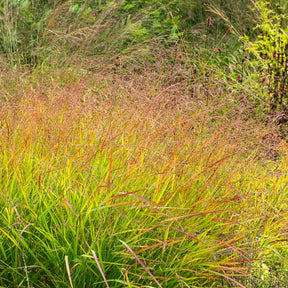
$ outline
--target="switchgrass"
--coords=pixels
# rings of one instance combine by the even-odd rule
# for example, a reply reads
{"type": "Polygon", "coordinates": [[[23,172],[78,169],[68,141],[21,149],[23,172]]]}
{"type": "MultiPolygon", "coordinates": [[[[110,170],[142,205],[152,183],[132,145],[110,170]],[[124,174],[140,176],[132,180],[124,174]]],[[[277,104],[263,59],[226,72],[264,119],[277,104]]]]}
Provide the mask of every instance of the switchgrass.
{"type": "Polygon", "coordinates": [[[216,17],[205,11],[201,1],[177,3],[171,0],[161,8],[156,2],[140,10],[141,3],[131,1],[131,6],[122,1],[98,1],[98,6],[88,1],[47,3],[45,7],[37,1],[17,5],[17,1],[5,2],[1,11],[2,43],[0,89],[0,194],[0,287],[262,287],[287,287],[287,144],[272,126],[265,125],[268,94],[258,78],[249,59],[237,41],[236,32],[251,28],[251,21],[245,24],[239,7],[228,1],[214,1],[217,9],[225,9],[228,20],[240,16],[236,22],[220,23],[216,17]],[[207,16],[212,16],[212,27],[207,27],[207,16]],[[227,28],[236,34],[226,33],[227,28]],[[188,27],[182,34],[181,27],[188,27]]]}
{"type": "Polygon", "coordinates": [[[287,170],[284,142],[282,146],[282,159],[275,163],[258,157],[265,155],[268,144],[261,139],[271,131],[255,121],[245,122],[233,102],[225,104],[214,97],[206,107],[205,91],[198,95],[199,99],[192,99],[187,92],[184,84],[166,86],[153,75],[134,75],[127,80],[120,75],[104,75],[94,74],[83,76],[64,70],[52,78],[48,72],[42,76],[13,76],[24,85],[18,92],[16,100],[3,102],[1,110],[0,199],[0,286],[5,287],[267,287],[270,282],[273,287],[284,287],[287,282],[287,230],[286,226],[287,170]]]}

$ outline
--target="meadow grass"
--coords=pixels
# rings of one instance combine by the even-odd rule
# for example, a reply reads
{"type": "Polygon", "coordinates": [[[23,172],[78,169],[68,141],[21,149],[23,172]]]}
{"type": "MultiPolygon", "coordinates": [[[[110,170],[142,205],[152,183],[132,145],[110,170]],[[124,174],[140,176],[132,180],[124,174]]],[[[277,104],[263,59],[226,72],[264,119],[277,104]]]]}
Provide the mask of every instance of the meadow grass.
{"type": "Polygon", "coordinates": [[[247,16],[248,0],[231,4],[231,1],[210,1],[210,12],[198,1],[165,1],[165,5],[146,0],[144,7],[139,1],[99,1],[55,2],[27,1],[4,1],[0,9],[2,26],[0,67],[0,287],[184,287],[287,287],[287,145],[285,133],[280,133],[267,118],[269,93],[261,80],[263,76],[237,39],[246,30],[252,30],[252,13],[247,16]],[[207,16],[212,17],[212,26],[207,25],[207,16]],[[226,12],[217,9],[219,4],[226,12]]]}
{"type": "Polygon", "coordinates": [[[197,99],[188,94],[185,84],[170,85],[149,73],[127,77],[120,74],[83,74],[63,69],[52,73],[2,75],[19,84],[18,88],[1,90],[2,95],[11,95],[2,104],[0,116],[1,124],[0,161],[1,165],[0,236],[0,287],[285,287],[287,281],[287,208],[285,202],[287,195],[287,162],[285,141],[278,145],[276,161],[270,160],[270,150],[275,150],[268,137],[273,131],[253,118],[248,121],[241,105],[230,99],[231,95],[224,91],[221,100],[216,92],[207,105],[205,89],[199,89],[197,99]]]}

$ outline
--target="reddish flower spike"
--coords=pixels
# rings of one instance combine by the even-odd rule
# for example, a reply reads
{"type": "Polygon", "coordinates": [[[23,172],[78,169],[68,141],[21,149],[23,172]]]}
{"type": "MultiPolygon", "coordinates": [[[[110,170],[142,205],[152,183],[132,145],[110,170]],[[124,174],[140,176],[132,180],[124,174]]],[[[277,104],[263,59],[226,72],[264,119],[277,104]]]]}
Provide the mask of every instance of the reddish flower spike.
{"type": "Polygon", "coordinates": [[[262,83],[266,82],[267,78],[267,74],[268,76],[267,72],[261,80],[261,84],[262,83]]]}

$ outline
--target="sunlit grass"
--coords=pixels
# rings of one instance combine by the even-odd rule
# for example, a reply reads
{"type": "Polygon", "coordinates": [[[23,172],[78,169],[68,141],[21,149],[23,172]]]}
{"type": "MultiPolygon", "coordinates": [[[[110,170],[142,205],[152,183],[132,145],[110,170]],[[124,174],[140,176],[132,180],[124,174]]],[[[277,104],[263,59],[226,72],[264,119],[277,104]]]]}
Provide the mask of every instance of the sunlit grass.
{"type": "Polygon", "coordinates": [[[126,87],[118,78],[112,92],[107,80],[92,81],[93,75],[81,81],[73,81],[61,86],[53,79],[45,91],[34,85],[27,85],[22,98],[10,104],[3,104],[1,112],[0,173],[1,178],[0,227],[0,284],[4,287],[232,287],[254,287],[263,281],[277,281],[266,269],[283,271],[287,267],[286,214],[287,168],[285,154],[282,161],[264,165],[265,159],[257,160],[261,146],[257,144],[263,132],[254,124],[254,134],[241,129],[239,119],[228,121],[225,115],[218,116],[218,108],[211,104],[209,110],[201,102],[189,101],[175,88],[162,93],[153,89],[153,82],[147,80],[146,91],[139,88],[131,91],[131,86],[144,81],[142,77],[126,87]],[[176,105],[170,95],[177,97],[176,105]],[[100,92],[96,85],[103,87],[100,92]],[[212,117],[218,117],[216,123],[212,117]]]}

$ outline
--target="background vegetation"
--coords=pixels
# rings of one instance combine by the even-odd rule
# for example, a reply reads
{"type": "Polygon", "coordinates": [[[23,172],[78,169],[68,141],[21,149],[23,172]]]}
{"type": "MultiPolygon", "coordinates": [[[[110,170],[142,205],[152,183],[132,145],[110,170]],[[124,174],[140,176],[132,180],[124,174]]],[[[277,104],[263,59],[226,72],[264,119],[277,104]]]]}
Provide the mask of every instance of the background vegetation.
{"type": "Polygon", "coordinates": [[[287,287],[287,125],[287,1],[275,1],[271,4],[261,0],[218,1],[149,1],[124,0],[120,1],[40,1],[0,0],[0,194],[0,287],[283,287],[287,287]]]}

